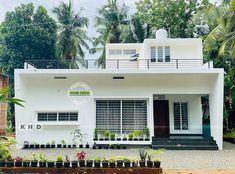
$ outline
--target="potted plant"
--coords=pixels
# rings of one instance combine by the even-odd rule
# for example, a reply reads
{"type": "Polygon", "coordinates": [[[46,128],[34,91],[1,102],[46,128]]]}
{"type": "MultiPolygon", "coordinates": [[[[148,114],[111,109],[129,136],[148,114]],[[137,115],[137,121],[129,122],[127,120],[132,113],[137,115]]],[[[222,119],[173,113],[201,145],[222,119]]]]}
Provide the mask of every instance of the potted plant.
{"type": "Polygon", "coordinates": [[[112,144],[109,145],[110,149],[114,149],[116,147],[112,144]]]}
{"type": "Polygon", "coordinates": [[[128,140],[131,141],[133,140],[133,133],[129,133],[128,136],[128,140]]]}
{"type": "Polygon", "coordinates": [[[112,145],[110,144],[111,145],[107,145],[109,144],[105,145],[105,149],[109,149],[110,146],[110,149],[112,145]]]}
{"type": "Polygon", "coordinates": [[[117,141],[121,141],[121,135],[116,135],[117,138],[116,139],[117,141]]]}
{"type": "Polygon", "coordinates": [[[104,133],[105,141],[108,141],[111,133],[110,131],[106,130],[104,133]]]}
{"type": "Polygon", "coordinates": [[[65,156],[64,166],[65,168],[69,168],[70,166],[70,161],[68,155],[65,156]]]}
{"type": "Polygon", "coordinates": [[[109,158],[109,163],[111,168],[115,168],[116,166],[115,162],[116,162],[112,157],[110,160],[109,158]]]}
{"type": "Polygon", "coordinates": [[[46,167],[46,161],[45,154],[39,154],[39,167],[46,167]]]}
{"type": "Polygon", "coordinates": [[[75,148],[77,147],[76,144],[73,144],[72,147],[75,148]]]}
{"type": "Polygon", "coordinates": [[[83,144],[79,144],[79,148],[83,148],[83,144]]]}
{"type": "Polygon", "coordinates": [[[115,133],[110,133],[111,141],[115,141],[115,135],[116,137],[115,133]]]}
{"type": "Polygon", "coordinates": [[[93,140],[96,141],[98,140],[98,129],[96,127],[94,131],[94,136],[93,140]]]}
{"type": "Polygon", "coordinates": [[[125,157],[124,160],[124,165],[127,169],[128,168],[132,165],[130,165],[131,163],[130,159],[129,159],[125,157]]]}
{"type": "Polygon", "coordinates": [[[121,149],[121,148],[120,144],[118,144],[116,145],[117,149],[121,149]]]}
{"type": "Polygon", "coordinates": [[[41,148],[45,148],[45,144],[41,144],[40,147],[41,148]]]}
{"type": "Polygon", "coordinates": [[[64,139],[63,139],[60,141],[63,148],[66,148],[67,147],[66,143],[64,139]]]}
{"type": "Polygon", "coordinates": [[[145,141],[149,141],[150,140],[149,136],[150,138],[150,133],[149,128],[144,128],[143,134],[146,136],[145,139],[145,141]]]}
{"type": "Polygon", "coordinates": [[[24,147],[24,149],[28,149],[29,147],[29,142],[28,141],[24,141],[23,149],[24,147]]]}
{"type": "Polygon", "coordinates": [[[6,160],[6,167],[14,167],[14,161],[11,156],[12,155],[9,155],[6,160]]]}
{"type": "Polygon", "coordinates": [[[136,160],[132,160],[132,167],[138,167],[138,161],[136,160]]]}
{"type": "Polygon", "coordinates": [[[30,166],[30,162],[27,158],[26,155],[23,159],[23,164],[22,162],[23,167],[29,167],[30,166]]]}
{"type": "Polygon", "coordinates": [[[50,143],[50,147],[53,148],[55,148],[55,140],[52,140],[50,143]]]}
{"type": "Polygon", "coordinates": [[[152,162],[153,154],[151,153],[152,149],[150,152],[150,149],[147,153],[147,167],[153,167],[153,160],[152,162]]]}
{"type": "Polygon", "coordinates": [[[51,160],[48,160],[47,163],[47,167],[49,168],[53,168],[55,164],[55,162],[51,160]]]}
{"type": "Polygon", "coordinates": [[[160,160],[160,156],[164,153],[165,149],[157,149],[159,150],[155,150],[154,157],[155,155],[154,166],[156,168],[160,168],[160,164],[161,164],[160,160]]]}
{"type": "Polygon", "coordinates": [[[40,148],[40,145],[37,143],[35,143],[35,147],[36,149],[40,148]]]}
{"type": "Polygon", "coordinates": [[[86,148],[89,149],[89,145],[87,141],[86,146],[86,148]]]}
{"type": "Polygon", "coordinates": [[[134,141],[138,141],[141,136],[142,136],[142,131],[140,130],[133,130],[132,132],[134,137],[134,141]]]}
{"type": "Polygon", "coordinates": [[[73,146],[70,144],[68,144],[67,147],[70,148],[73,146]]]}
{"type": "Polygon", "coordinates": [[[0,153],[0,167],[5,167],[5,161],[1,155],[0,153]]]}
{"type": "Polygon", "coordinates": [[[62,144],[57,144],[57,148],[62,148],[62,144]]]}
{"type": "Polygon", "coordinates": [[[139,153],[140,159],[139,163],[140,167],[145,167],[146,160],[147,154],[146,150],[143,148],[144,149],[139,149],[139,153]]]}
{"type": "Polygon", "coordinates": [[[31,143],[29,146],[30,149],[31,147],[31,149],[35,147],[35,143],[31,143]]]}
{"type": "Polygon", "coordinates": [[[108,168],[108,160],[106,160],[105,157],[102,161],[102,167],[104,168],[108,168]]]}
{"type": "Polygon", "coordinates": [[[95,157],[94,160],[94,164],[95,168],[100,168],[101,160],[101,158],[99,157],[95,157]]]}
{"type": "Polygon", "coordinates": [[[98,148],[97,147],[95,142],[92,147],[94,149],[98,148]]]}
{"type": "Polygon", "coordinates": [[[98,149],[102,149],[102,145],[98,145],[98,149]]]}
{"type": "Polygon", "coordinates": [[[86,153],[83,151],[79,152],[78,152],[76,156],[78,161],[79,161],[79,166],[81,167],[85,167],[85,161],[86,153]]]}
{"type": "Polygon", "coordinates": [[[56,165],[57,168],[62,168],[63,164],[63,159],[62,155],[59,155],[57,156],[56,165]]]}
{"type": "Polygon", "coordinates": [[[35,153],[32,154],[31,167],[37,167],[38,166],[38,162],[37,157],[35,153]]]}
{"type": "Polygon", "coordinates": [[[122,168],[123,166],[123,160],[117,160],[117,166],[118,168],[122,168]]]}
{"type": "Polygon", "coordinates": [[[77,168],[78,166],[78,161],[76,160],[74,160],[71,162],[72,168],[77,168]]]}
{"type": "Polygon", "coordinates": [[[23,159],[21,157],[17,156],[16,158],[15,156],[15,166],[18,167],[22,167],[22,163],[23,159]]]}
{"type": "Polygon", "coordinates": [[[46,144],[46,148],[50,148],[51,147],[50,142],[47,142],[46,144]]]}
{"type": "Polygon", "coordinates": [[[126,145],[122,145],[121,148],[123,149],[127,149],[127,146],[126,145]]]}
{"type": "Polygon", "coordinates": [[[127,136],[126,133],[123,137],[123,141],[127,141],[127,136]]]}
{"type": "Polygon", "coordinates": [[[86,161],[87,168],[88,167],[92,167],[93,165],[93,160],[89,159],[86,161]]]}

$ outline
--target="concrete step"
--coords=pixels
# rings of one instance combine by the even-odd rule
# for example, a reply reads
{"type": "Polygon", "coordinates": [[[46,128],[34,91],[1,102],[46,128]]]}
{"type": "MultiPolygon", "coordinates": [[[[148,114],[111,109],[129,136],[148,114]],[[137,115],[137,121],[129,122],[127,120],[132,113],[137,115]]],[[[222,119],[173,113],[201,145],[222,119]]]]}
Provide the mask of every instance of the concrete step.
{"type": "Polygon", "coordinates": [[[163,148],[169,150],[218,150],[218,146],[215,144],[213,145],[179,145],[181,146],[177,145],[152,145],[153,150],[154,149],[158,149],[163,148]]]}

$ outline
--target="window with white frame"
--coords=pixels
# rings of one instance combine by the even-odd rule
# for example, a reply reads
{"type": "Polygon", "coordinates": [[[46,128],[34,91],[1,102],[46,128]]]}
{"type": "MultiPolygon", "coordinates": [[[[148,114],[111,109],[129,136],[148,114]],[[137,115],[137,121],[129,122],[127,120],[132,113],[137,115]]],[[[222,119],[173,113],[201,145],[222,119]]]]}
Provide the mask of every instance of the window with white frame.
{"type": "Polygon", "coordinates": [[[188,122],[189,121],[188,116],[189,118],[188,113],[188,102],[175,102],[173,103],[174,119],[174,129],[177,130],[188,130],[189,127],[188,122]]]}
{"type": "Polygon", "coordinates": [[[127,133],[135,129],[142,130],[147,127],[147,101],[145,100],[97,100],[96,103],[96,128],[100,130],[107,130],[118,133],[127,133]]]}
{"type": "Polygon", "coordinates": [[[123,55],[135,55],[136,53],[136,49],[124,49],[123,51],[123,55]]]}
{"type": "Polygon", "coordinates": [[[122,55],[122,49],[110,49],[109,51],[109,55],[122,55]]]}
{"type": "Polygon", "coordinates": [[[41,112],[37,113],[37,121],[64,121],[78,121],[78,112],[41,112]]]}
{"type": "Polygon", "coordinates": [[[170,62],[170,46],[151,46],[150,49],[150,58],[151,62],[156,62],[156,58],[158,61],[159,62],[163,62],[165,59],[165,62],[170,62]]]}

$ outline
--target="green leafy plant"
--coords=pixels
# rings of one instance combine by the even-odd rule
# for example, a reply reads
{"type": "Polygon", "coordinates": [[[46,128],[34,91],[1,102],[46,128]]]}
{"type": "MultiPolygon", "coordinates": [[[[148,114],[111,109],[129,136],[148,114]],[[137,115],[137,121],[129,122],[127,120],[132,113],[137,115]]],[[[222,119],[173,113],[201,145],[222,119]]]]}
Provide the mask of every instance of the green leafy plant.
{"type": "Polygon", "coordinates": [[[146,149],[144,148],[140,149],[139,150],[139,154],[141,162],[142,161],[146,161],[147,153],[146,149]]]}
{"type": "Polygon", "coordinates": [[[58,155],[57,157],[57,161],[60,162],[64,161],[63,160],[63,159],[62,155],[58,155]]]}
{"type": "Polygon", "coordinates": [[[97,156],[98,157],[94,157],[94,161],[97,162],[101,162],[102,160],[102,158],[97,156]]]}
{"type": "Polygon", "coordinates": [[[104,137],[109,138],[111,133],[111,132],[107,130],[103,133],[104,137]]]}
{"type": "Polygon", "coordinates": [[[144,128],[143,134],[147,137],[151,136],[150,135],[150,133],[149,128],[144,128]]]}
{"type": "Polygon", "coordinates": [[[114,134],[116,133],[110,133],[110,137],[113,139],[114,139],[116,135],[114,134]]]}
{"type": "Polygon", "coordinates": [[[124,157],[123,161],[126,162],[131,162],[131,160],[129,158],[125,157],[124,157]]]}
{"type": "Polygon", "coordinates": [[[95,127],[94,134],[94,138],[96,138],[97,140],[98,136],[99,130],[96,128],[95,127]]]}
{"type": "Polygon", "coordinates": [[[52,140],[48,143],[51,145],[55,145],[55,140],[52,140]]]}
{"type": "Polygon", "coordinates": [[[39,160],[42,161],[46,161],[46,159],[45,154],[39,154],[39,160]]]}
{"type": "Polygon", "coordinates": [[[33,161],[37,161],[38,158],[36,154],[34,153],[32,153],[32,159],[33,161]]]}
{"type": "Polygon", "coordinates": [[[60,141],[62,145],[65,145],[66,143],[64,139],[63,139],[60,141]]]}
{"type": "Polygon", "coordinates": [[[147,154],[147,157],[148,161],[152,161],[153,159],[157,161],[160,161],[160,157],[163,153],[164,154],[165,149],[161,148],[163,149],[154,150],[149,148],[144,150],[146,151],[147,154]]]}
{"type": "Polygon", "coordinates": [[[134,137],[133,133],[129,133],[128,136],[128,137],[132,139],[134,137]]]}
{"type": "Polygon", "coordinates": [[[108,161],[111,163],[114,163],[115,161],[115,159],[114,158],[110,158],[108,161]]]}
{"type": "Polygon", "coordinates": [[[10,92],[9,88],[4,88],[0,90],[0,103],[13,103],[22,107],[25,107],[21,104],[26,101],[20,99],[8,97],[8,95],[10,92]]]}
{"type": "Polygon", "coordinates": [[[141,137],[143,134],[144,133],[140,130],[133,130],[132,132],[133,136],[137,138],[137,137],[141,137]]]}
{"type": "Polygon", "coordinates": [[[12,145],[16,143],[16,142],[15,138],[11,137],[4,136],[0,136],[0,159],[6,160],[4,159],[10,159],[11,157],[10,149],[10,145],[12,145]]]}

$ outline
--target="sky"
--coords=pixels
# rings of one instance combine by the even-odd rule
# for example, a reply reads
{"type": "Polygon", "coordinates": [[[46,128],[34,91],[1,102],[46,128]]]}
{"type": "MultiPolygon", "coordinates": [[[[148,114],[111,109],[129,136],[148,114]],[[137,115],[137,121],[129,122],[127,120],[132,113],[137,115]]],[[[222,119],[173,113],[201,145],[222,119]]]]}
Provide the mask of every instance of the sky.
{"type": "MultiPolygon", "coordinates": [[[[4,21],[5,13],[8,11],[13,11],[16,6],[18,6],[22,3],[27,3],[32,2],[34,5],[36,7],[40,5],[44,6],[48,11],[48,12],[51,16],[55,18],[55,16],[52,12],[52,9],[56,6],[62,1],[60,0],[0,0],[0,22],[4,21]]],[[[94,17],[97,13],[97,8],[98,8],[105,4],[107,0],[72,0],[73,6],[74,4],[74,9],[75,11],[81,9],[79,8],[83,8],[82,15],[88,17],[90,22],[89,23],[88,34],[90,37],[94,37],[97,35],[93,26],[94,22],[94,17]]],[[[126,3],[124,4],[131,8],[129,13],[132,13],[134,9],[136,0],[119,0],[117,1],[121,4],[126,3]]],[[[209,0],[212,2],[219,2],[219,0],[209,0]]],[[[70,0],[63,0],[64,2],[68,2],[70,0]]],[[[88,55],[93,58],[94,58],[94,55],[88,55]]]]}

